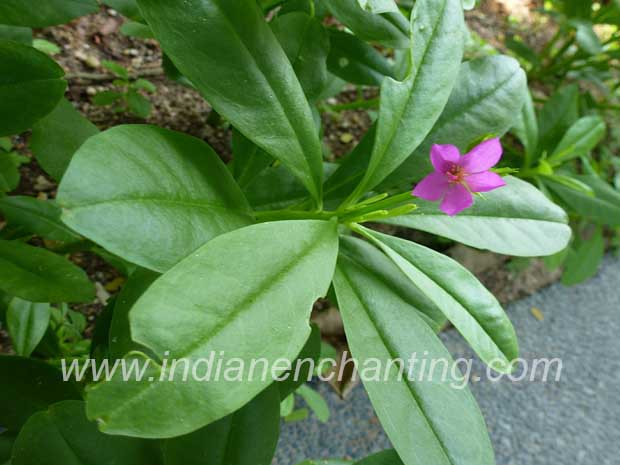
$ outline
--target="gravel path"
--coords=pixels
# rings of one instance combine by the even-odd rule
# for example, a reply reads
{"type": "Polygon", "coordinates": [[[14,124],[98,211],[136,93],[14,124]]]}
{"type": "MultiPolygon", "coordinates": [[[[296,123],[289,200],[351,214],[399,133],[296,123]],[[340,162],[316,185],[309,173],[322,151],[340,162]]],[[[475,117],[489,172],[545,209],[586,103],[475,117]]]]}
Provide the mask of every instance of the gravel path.
{"type": "MultiPolygon", "coordinates": [[[[608,256],[598,277],[583,285],[569,288],[556,284],[531,297],[510,305],[507,309],[519,336],[522,358],[528,361],[538,358],[562,358],[561,380],[555,383],[555,375],[547,383],[526,381],[518,382],[507,379],[495,383],[484,379],[471,385],[487,421],[497,456],[497,465],[618,465],[620,460],[620,362],[617,357],[620,353],[620,260],[608,256]],[[542,321],[534,316],[533,307],[538,308],[544,317],[542,321]]],[[[326,386],[318,388],[328,400],[332,414],[329,424],[321,424],[313,418],[302,422],[284,425],[275,465],[293,465],[306,458],[346,457],[359,458],[390,446],[363,390],[359,385],[346,401],[342,401],[326,386]]],[[[472,353],[458,334],[452,331],[441,335],[454,357],[472,357],[472,353]]],[[[471,373],[484,375],[485,367],[476,359],[471,373]]]]}

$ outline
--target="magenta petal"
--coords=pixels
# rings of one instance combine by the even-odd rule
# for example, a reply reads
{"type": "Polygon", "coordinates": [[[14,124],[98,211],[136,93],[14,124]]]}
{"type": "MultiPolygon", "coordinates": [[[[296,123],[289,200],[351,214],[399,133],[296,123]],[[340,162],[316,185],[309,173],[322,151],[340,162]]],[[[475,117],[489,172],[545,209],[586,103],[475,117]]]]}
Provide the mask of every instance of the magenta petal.
{"type": "Polygon", "coordinates": [[[467,173],[479,173],[488,170],[497,164],[502,157],[503,151],[499,138],[495,138],[483,142],[474,148],[468,153],[462,157],[459,164],[464,168],[467,173]]]}
{"type": "Polygon", "coordinates": [[[467,184],[472,192],[487,192],[506,185],[506,183],[501,176],[493,172],[488,171],[486,172],[478,173],[467,176],[465,180],[467,184]]]}
{"type": "Polygon", "coordinates": [[[450,170],[453,164],[458,163],[461,157],[458,148],[452,145],[433,145],[431,148],[430,159],[437,173],[445,173],[450,170]]]}
{"type": "Polygon", "coordinates": [[[444,175],[434,172],[425,177],[420,183],[418,183],[412,193],[415,196],[430,201],[435,201],[440,200],[449,188],[449,181],[444,175]]]}
{"type": "Polygon", "coordinates": [[[440,206],[441,210],[448,215],[453,216],[465,209],[471,207],[473,203],[473,198],[471,193],[461,184],[453,184],[448,190],[440,206]]]}

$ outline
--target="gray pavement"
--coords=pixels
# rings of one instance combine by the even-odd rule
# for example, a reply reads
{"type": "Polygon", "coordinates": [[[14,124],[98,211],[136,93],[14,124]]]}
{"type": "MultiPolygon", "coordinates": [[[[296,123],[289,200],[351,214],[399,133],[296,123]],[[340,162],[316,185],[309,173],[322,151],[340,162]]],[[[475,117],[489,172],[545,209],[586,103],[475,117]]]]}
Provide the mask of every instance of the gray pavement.
{"type": "MultiPolygon", "coordinates": [[[[620,260],[610,256],[606,260],[598,276],[586,284],[569,288],[556,284],[528,298],[509,305],[507,309],[519,336],[522,358],[529,361],[538,358],[562,358],[561,381],[514,381],[506,379],[496,383],[483,379],[470,385],[486,419],[494,445],[498,465],[620,465],[620,270],[620,260]],[[543,322],[533,316],[532,307],[538,308],[544,316],[543,322]]],[[[363,389],[359,385],[347,400],[341,400],[324,384],[317,387],[328,401],[332,414],[329,423],[323,424],[312,418],[302,422],[283,425],[275,465],[293,465],[307,458],[359,458],[390,446],[363,389]]],[[[441,336],[454,357],[473,357],[472,353],[457,332],[449,331],[441,336]]],[[[485,374],[485,366],[475,358],[473,374],[485,374]]]]}

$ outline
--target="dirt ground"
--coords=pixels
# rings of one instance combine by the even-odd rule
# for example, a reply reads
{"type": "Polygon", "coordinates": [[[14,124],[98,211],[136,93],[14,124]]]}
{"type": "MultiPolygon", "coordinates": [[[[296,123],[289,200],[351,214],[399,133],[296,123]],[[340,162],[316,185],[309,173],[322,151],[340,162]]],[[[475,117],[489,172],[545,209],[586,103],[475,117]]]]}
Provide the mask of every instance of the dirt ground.
{"type": "MultiPolygon", "coordinates": [[[[67,96],[80,111],[102,130],[119,124],[148,123],[187,133],[207,141],[226,162],[231,159],[231,131],[227,124],[217,120],[204,99],[194,90],[167,79],[162,68],[162,55],[156,40],[128,38],[119,31],[125,19],[112,10],[102,8],[100,13],[81,18],[67,25],[35,31],[35,37],[45,39],[59,46],[61,51],[53,57],[65,70],[70,84],[67,96]],[[109,107],[94,106],[92,97],[101,91],[112,89],[114,77],[100,65],[105,59],[124,65],[133,77],[142,77],[151,81],[158,89],[149,98],[154,106],[151,116],[145,120],[123,113],[116,113],[109,107]]],[[[529,294],[557,279],[558,274],[547,271],[541,263],[536,261],[519,267],[507,266],[508,259],[503,257],[483,258],[474,251],[466,251],[457,258],[472,268],[500,301],[507,302],[529,294]]],[[[324,143],[334,159],[344,155],[354,147],[371,124],[372,113],[365,110],[352,110],[338,113],[325,112],[322,116],[324,127],[324,143]]],[[[72,260],[86,271],[97,287],[97,301],[90,305],[83,305],[75,307],[86,315],[90,323],[87,335],[92,332],[93,322],[107,300],[118,291],[123,281],[117,271],[94,253],[83,252],[71,256],[72,260]]],[[[482,6],[466,15],[471,29],[494,46],[501,46],[501,35],[510,27],[507,17],[517,11],[510,8],[524,4],[521,0],[483,1],[482,6]]],[[[22,180],[16,193],[44,198],[55,198],[56,185],[38,166],[34,160],[21,168],[22,180]]],[[[357,97],[357,90],[350,88],[327,103],[337,105],[354,101],[357,97]]],[[[30,157],[28,142],[29,134],[16,139],[18,151],[30,157]]],[[[0,352],[10,351],[10,344],[4,332],[0,331],[0,352]]],[[[376,89],[364,89],[364,98],[371,99],[377,96],[376,89]]],[[[532,29],[532,35],[549,33],[542,30],[532,29]]],[[[395,230],[395,234],[406,235],[411,233],[395,230]]]]}

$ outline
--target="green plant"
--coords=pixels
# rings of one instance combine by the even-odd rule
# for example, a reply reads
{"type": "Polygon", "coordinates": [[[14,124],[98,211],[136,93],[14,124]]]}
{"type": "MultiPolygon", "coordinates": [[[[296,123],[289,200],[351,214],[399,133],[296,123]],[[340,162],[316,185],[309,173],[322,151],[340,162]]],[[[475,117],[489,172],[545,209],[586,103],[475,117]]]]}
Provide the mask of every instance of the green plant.
{"type": "Polygon", "coordinates": [[[140,92],[154,93],[156,89],[155,85],[146,79],[140,78],[135,80],[131,80],[129,73],[125,68],[118,64],[110,61],[104,60],[101,64],[118,78],[112,82],[116,90],[108,90],[100,92],[94,96],[92,100],[95,105],[100,106],[112,106],[114,111],[118,113],[125,112],[129,112],[141,118],[145,119],[150,116],[152,109],[151,102],[140,92]]]}
{"type": "MultiPolygon", "coordinates": [[[[61,72],[46,55],[14,42],[0,41],[0,72],[0,97],[18,91],[7,113],[0,111],[0,136],[35,128],[34,154],[60,182],[57,201],[41,205],[7,196],[29,234],[62,236],[97,244],[132,270],[120,294],[99,317],[90,355],[97,361],[144,365],[143,376],[130,380],[117,371],[102,383],[82,376],[83,389],[49,364],[38,343],[48,303],[89,301],[94,291],[83,273],[63,257],[68,249],[48,250],[25,243],[23,237],[0,243],[0,291],[23,300],[37,318],[22,318],[37,331],[14,331],[38,336],[23,346],[37,357],[1,356],[0,375],[11,382],[0,385],[1,422],[7,431],[0,436],[14,465],[74,462],[136,464],[214,463],[268,465],[277,445],[281,412],[290,416],[290,396],[296,391],[325,416],[323,406],[298,377],[290,381],[294,361],[320,357],[320,335],[308,324],[314,301],[330,293],[342,313],[351,353],[363,364],[374,358],[391,362],[419,353],[456,366],[436,334],[449,319],[483,360],[499,372],[510,373],[519,349],[513,327],[498,302],[471,273],[446,256],[411,241],[388,236],[369,228],[369,222],[385,222],[432,233],[482,249],[518,256],[549,256],[563,250],[572,236],[565,213],[529,183],[507,175],[503,187],[476,198],[472,207],[450,217],[435,202],[413,197],[409,189],[432,171],[429,155],[434,144],[452,144],[452,151],[470,152],[484,158],[479,142],[505,134],[524,102],[526,79],[516,60],[500,55],[462,63],[465,25],[461,0],[417,0],[408,19],[393,2],[359,2],[355,0],[260,2],[244,0],[138,0],[139,11],[170,60],[169,72],[193,85],[234,128],[232,165],[227,167],[205,141],[154,126],[125,124],[100,133],[61,98],[66,86],[61,72]],[[381,86],[376,122],[355,149],[337,164],[324,161],[317,113],[339,80],[381,86]],[[221,354],[233,378],[185,379],[167,365],[171,359],[198,366],[215,353],[221,354]],[[400,49],[398,71],[368,44],[400,49]],[[251,378],[248,371],[257,356],[266,361],[271,377],[251,378]],[[329,13],[352,32],[348,34],[320,20],[329,13]],[[32,68],[40,79],[32,81],[32,68]]],[[[484,419],[467,387],[453,388],[465,380],[458,370],[418,382],[419,366],[404,380],[393,364],[384,380],[363,380],[394,449],[358,463],[487,465],[495,462],[484,419]]],[[[85,349],[72,337],[84,327],[69,312],[71,329],[57,319],[71,356],[80,357],[85,349]]],[[[108,65],[127,84],[127,72],[108,65]]]]}
{"type": "Polygon", "coordinates": [[[579,103],[577,86],[573,85],[561,89],[549,99],[537,114],[531,96],[527,99],[517,125],[512,130],[524,145],[524,157],[517,153],[513,163],[521,159],[522,166],[518,176],[532,182],[569,213],[575,230],[574,241],[570,248],[547,261],[550,267],[554,268],[566,263],[563,282],[567,284],[576,284],[591,278],[597,271],[604,255],[605,245],[601,230],[592,226],[606,227],[609,231],[620,227],[620,192],[610,186],[610,175],[614,175],[614,171],[606,170],[604,165],[597,164],[592,152],[605,137],[606,125],[602,117],[594,113],[580,118],[578,109],[579,103]]]}

